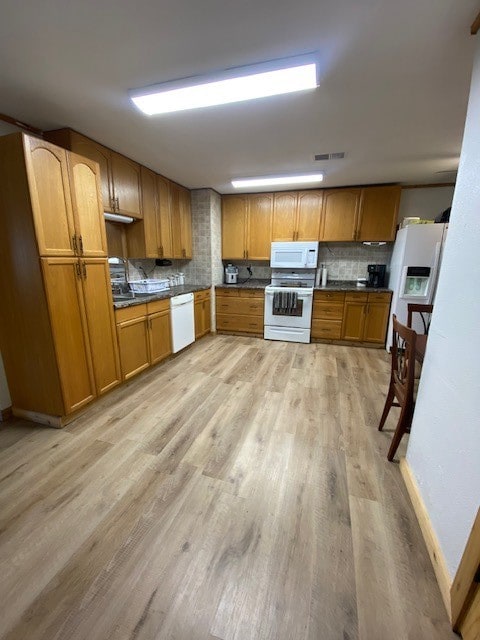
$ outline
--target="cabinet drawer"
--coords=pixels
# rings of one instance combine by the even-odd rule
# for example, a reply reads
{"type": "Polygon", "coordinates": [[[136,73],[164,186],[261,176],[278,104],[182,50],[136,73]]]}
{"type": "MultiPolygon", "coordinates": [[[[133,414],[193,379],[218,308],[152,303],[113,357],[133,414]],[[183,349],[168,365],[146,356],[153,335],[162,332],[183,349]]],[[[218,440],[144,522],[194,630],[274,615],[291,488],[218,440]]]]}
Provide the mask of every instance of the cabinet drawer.
{"type": "Polygon", "coordinates": [[[389,292],[378,292],[376,293],[369,293],[368,296],[368,301],[371,302],[388,302],[390,301],[391,293],[389,292]]]}
{"type": "Polygon", "coordinates": [[[239,295],[239,289],[226,288],[218,288],[217,286],[216,290],[216,294],[217,296],[230,297],[238,297],[239,295]]]}
{"type": "Polygon", "coordinates": [[[343,302],[345,297],[345,292],[321,291],[314,291],[314,301],[343,302]]]}
{"type": "Polygon", "coordinates": [[[364,292],[347,292],[345,296],[345,301],[348,302],[357,302],[359,303],[366,302],[368,297],[368,293],[364,292]]]}
{"type": "Polygon", "coordinates": [[[140,304],[115,310],[115,320],[117,324],[136,318],[147,315],[147,304],[140,304]]]}
{"type": "Polygon", "coordinates": [[[264,301],[261,299],[230,298],[217,298],[216,308],[218,313],[224,314],[261,316],[263,319],[264,311],[264,301]]]}
{"type": "Polygon", "coordinates": [[[262,289],[240,289],[239,292],[240,297],[253,298],[259,298],[264,299],[264,290],[262,289]]]}
{"type": "Polygon", "coordinates": [[[319,319],[342,320],[343,316],[344,304],[343,302],[319,302],[315,301],[313,307],[313,319],[319,319]]]}
{"type": "Polygon", "coordinates": [[[170,308],[170,299],[166,299],[162,300],[158,300],[147,303],[147,308],[148,314],[156,313],[163,311],[168,311],[170,308]]]}
{"type": "Polygon", "coordinates": [[[220,330],[225,330],[236,331],[260,334],[258,333],[263,333],[264,322],[263,317],[257,316],[235,315],[225,315],[220,313],[216,315],[217,329],[220,330]]]}
{"type": "Polygon", "coordinates": [[[200,291],[194,292],[194,296],[195,302],[202,301],[207,299],[210,298],[210,290],[204,290],[200,291]]]}
{"type": "Polygon", "coordinates": [[[341,339],[341,330],[342,324],[341,320],[331,320],[315,319],[315,317],[312,321],[312,328],[311,332],[312,338],[341,339]]]}

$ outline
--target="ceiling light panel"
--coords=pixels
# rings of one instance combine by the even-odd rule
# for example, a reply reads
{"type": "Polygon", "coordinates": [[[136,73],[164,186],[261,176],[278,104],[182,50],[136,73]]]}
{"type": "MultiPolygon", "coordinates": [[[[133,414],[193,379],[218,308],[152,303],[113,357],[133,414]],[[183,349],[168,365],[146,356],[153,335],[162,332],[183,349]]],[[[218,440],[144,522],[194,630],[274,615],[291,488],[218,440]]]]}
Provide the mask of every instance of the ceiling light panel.
{"type": "Polygon", "coordinates": [[[285,176],[267,176],[255,178],[237,179],[231,181],[234,188],[245,188],[267,186],[275,186],[301,184],[319,183],[323,181],[324,177],[324,173],[316,173],[312,174],[297,175],[285,176]]]}
{"type": "Polygon", "coordinates": [[[316,64],[310,57],[308,61],[303,57],[229,70],[213,76],[196,77],[157,85],[141,90],[130,92],[131,101],[145,114],[152,115],[244,101],[316,88],[318,86],[316,64]]]}

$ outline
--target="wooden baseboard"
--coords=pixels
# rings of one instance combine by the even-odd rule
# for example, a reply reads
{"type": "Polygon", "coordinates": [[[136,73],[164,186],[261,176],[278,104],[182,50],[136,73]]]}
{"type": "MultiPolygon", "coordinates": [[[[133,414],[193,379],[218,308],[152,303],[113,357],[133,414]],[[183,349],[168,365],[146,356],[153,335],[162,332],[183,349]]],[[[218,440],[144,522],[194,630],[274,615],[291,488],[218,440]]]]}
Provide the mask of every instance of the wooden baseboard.
{"type": "Polygon", "coordinates": [[[452,584],[452,580],[441,548],[436,534],[434,530],[426,508],[415,478],[405,458],[401,458],[400,463],[400,469],[425,542],[434,570],[445,606],[450,619],[451,619],[451,597],[450,593],[452,584]]]}
{"type": "Polygon", "coordinates": [[[12,407],[7,407],[7,408],[0,410],[0,422],[4,422],[10,419],[13,415],[12,411],[12,407]]]}
{"type": "Polygon", "coordinates": [[[56,428],[62,428],[66,424],[60,416],[52,416],[50,415],[32,411],[14,408],[13,409],[13,415],[17,417],[25,419],[36,423],[41,425],[48,426],[56,428]]]}

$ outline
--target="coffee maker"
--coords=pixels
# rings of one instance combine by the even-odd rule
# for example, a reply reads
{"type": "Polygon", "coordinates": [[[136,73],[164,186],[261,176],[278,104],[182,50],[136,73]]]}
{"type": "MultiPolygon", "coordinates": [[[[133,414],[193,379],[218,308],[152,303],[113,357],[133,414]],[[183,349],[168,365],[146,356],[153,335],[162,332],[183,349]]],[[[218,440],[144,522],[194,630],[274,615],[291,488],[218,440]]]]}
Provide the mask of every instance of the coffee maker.
{"type": "Polygon", "coordinates": [[[386,265],[384,264],[371,264],[367,266],[368,273],[368,277],[367,286],[374,288],[381,288],[385,287],[386,265]]]}
{"type": "Polygon", "coordinates": [[[238,278],[238,269],[239,268],[234,265],[229,263],[225,268],[225,283],[228,284],[237,284],[238,278]]]}

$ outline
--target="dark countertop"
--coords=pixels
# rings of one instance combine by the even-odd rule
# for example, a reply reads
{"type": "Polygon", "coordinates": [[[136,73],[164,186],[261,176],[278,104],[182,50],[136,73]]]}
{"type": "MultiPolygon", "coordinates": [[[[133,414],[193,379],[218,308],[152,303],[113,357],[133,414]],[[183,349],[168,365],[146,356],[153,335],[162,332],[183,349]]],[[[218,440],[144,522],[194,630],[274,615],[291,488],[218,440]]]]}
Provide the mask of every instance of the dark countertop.
{"type": "Polygon", "coordinates": [[[236,289],[263,289],[270,284],[270,279],[254,279],[252,278],[245,282],[240,282],[236,284],[226,284],[216,285],[215,288],[236,289]]]}
{"type": "Polygon", "coordinates": [[[385,287],[380,288],[376,288],[363,286],[357,286],[356,281],[335,281],[331,280],[333,281],[329,281],[325,287],[319,286],[315,286],[313,290],[320,291],[328,291],[351,292],[365,292],[370,293],[391,292],[391,290],[385,287]]]}
{"type": "Polygon", "coordinates": [[[158,300],[169,299],[175,296],[187,293],[209,289],[211,285],[202,285],[186,284],[184,285],[180,285],[174,286],[167,290],[153,294],[139,294],[132,298],[124,300],[114,301],[114,308],[119,309],[146,303],[158,300]]]}

